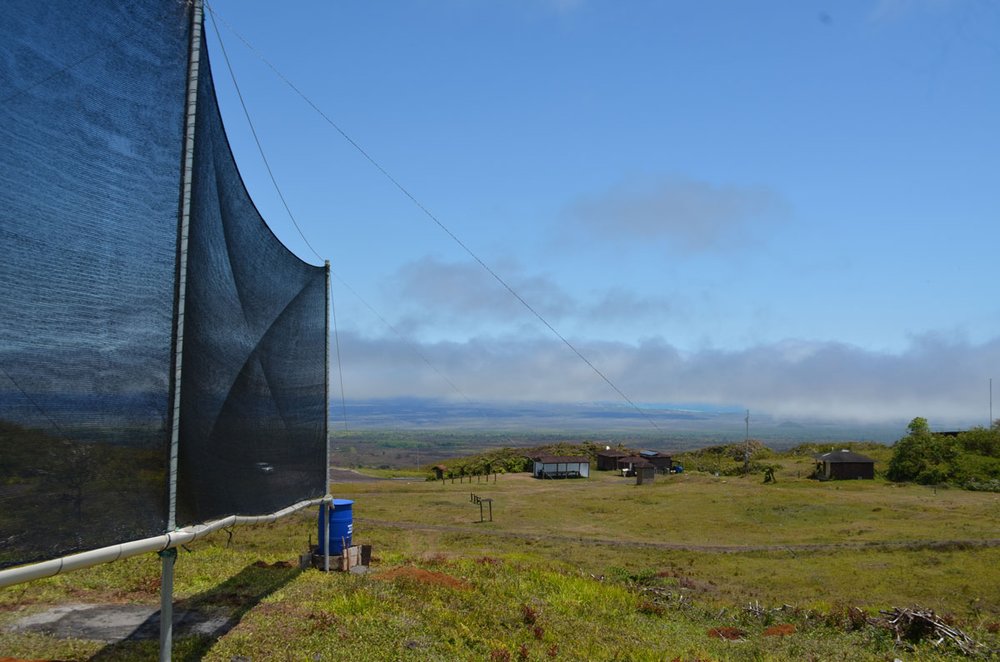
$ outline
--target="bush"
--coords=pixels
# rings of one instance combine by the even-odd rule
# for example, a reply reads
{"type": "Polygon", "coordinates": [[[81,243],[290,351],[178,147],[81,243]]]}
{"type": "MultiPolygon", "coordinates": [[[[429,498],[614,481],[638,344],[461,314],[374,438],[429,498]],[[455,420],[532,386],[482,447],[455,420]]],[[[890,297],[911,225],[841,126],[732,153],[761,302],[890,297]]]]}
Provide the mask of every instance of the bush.
{"type": "Polygon", "coordinates": [[[950,466],[957,454],[957,450],[954,438],[948,438],[934,435],[930,430],[926,419],[918,417],[912,420],[908,427],[910,433],[896,442],[893,447],[893,455],[890,461],[887,476],[892,481],[913,481],[923,484],[934,484],[945,482],[950,476],[950,466]]]}
{"type": "Polygon", "coordinates": [[[886,477],[894,481],[912,481],[922,484],[939,484],[948,483],[972,489],[988,489],[993,482],[1000,481],[1000,428],[976,428],[955,436],[947,436],[931,433],[926,419],[917,417],[909,425],[909,434],[896,442],[886,477]]]}
{"type": "Polygon", "coordinates": [[[990,458],[1000,459],[1000,428],[994,426],[989,429],[977,427],[963,433],[956,438],[958,442],[964,452],[990,458]]]}
{"type": "Polygon", "coordinates": [[[1000,459],[969,453],[962,453],[955,459],[952,473],[956,482],[963,484],[976,481],[1000,480],[1000,459]]]}

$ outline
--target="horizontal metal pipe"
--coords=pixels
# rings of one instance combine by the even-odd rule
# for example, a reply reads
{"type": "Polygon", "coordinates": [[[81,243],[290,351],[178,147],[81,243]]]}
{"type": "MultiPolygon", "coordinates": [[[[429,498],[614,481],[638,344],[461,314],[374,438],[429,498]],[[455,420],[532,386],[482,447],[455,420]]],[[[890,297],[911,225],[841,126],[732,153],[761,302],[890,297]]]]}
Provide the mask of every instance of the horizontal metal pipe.
{"type": "Polygon", "coordinates": [[[216,531],[236,525],[269,523],[308,507],[332,501],[332,497],[328,495],[321,498],[300,502],[271,514],[252,516],[233,515],[217,520],[184,528],[158,536],[114,545],[29,565],[0,570],[0,588],[43,578],[104,563],[111,562],[148,552],[159,552],[194,541],[216,531]]]}

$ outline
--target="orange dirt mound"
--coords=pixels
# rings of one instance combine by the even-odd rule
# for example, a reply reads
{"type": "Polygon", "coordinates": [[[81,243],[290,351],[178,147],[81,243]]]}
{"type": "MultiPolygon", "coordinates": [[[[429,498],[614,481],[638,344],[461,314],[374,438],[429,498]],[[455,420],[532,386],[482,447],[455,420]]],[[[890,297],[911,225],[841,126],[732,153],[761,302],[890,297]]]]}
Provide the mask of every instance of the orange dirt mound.
{"type": "Polygon", "coordinates": [[[401,578],[436,586],[442,586],[459,589],[472,589],[471,585],[464,581],[440,572],[430,571],[412,566],[402,566],[373,576],[375,579],[390,580],[401,578]]]}
{"type": "Polygon", "coordinates": [[[797,631],[795,625],[791,624],[779,624],[766,628],[763,632],[764,636],[783,636],[792,634],[797,631]]]}
{"type": "Polygon", "coordinates": [[[728,627],[711,628],[707,633],[711,637],[729,640],[735,640],[743,638],[746,633],[738,628],[728,627]]]}

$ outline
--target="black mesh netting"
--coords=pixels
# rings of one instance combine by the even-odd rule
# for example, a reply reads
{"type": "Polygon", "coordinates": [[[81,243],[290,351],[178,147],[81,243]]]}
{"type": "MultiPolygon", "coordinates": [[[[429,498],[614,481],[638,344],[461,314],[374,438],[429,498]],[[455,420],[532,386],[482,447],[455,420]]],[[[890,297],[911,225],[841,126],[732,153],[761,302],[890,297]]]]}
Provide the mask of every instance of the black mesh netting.
{"type": "Polygon", "coordinates": [[[302,263],[273,236],[251,202],[234,163],[218,111],[206,56],[202,61],[197,118],[197,132],[183,368],[179,485],[180,501],[179,522],[191,522],[225,514],[270,512],[305,498],[322,495],[325,490],[325,420],[326,269],[302,263]]]}
{"type": "MultiPolygon", "coordinates": [[[[183,131],[190,17],[186,1],[56,3],[4,0],[0,9],[0,285],[0,567],[163,533],[166,527],[172,357],[183,131]]],[[[268,512],[324,491],[325,405],[325,272],[293,257],[266,228],[247,196],[228,149],[206,67],[199,104],[195,195],[192,213],[181,406],[180,524],[224,514],[268,512]]]]}

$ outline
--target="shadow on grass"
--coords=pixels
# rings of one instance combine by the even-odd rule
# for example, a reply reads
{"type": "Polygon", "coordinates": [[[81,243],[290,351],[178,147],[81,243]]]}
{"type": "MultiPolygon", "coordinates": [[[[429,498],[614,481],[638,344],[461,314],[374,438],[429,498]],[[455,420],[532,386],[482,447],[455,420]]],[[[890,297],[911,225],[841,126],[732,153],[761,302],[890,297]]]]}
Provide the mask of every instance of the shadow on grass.
{"type": "MultiPolygon", "coordinates": [[[[246,567],[236,575],[208,591],[174,603],[172,660],[200,660],[218,640],[239,623],[244,615],[269,595],[295,579],[302,571],[286,563],[268,565],[259,561],[246,567]]],[[[108,645],[89,659],[96,661],[136,659],[140,660],[155,659],[159,648],[160,613],[156,612],[126,638],[108,645]]]]}

